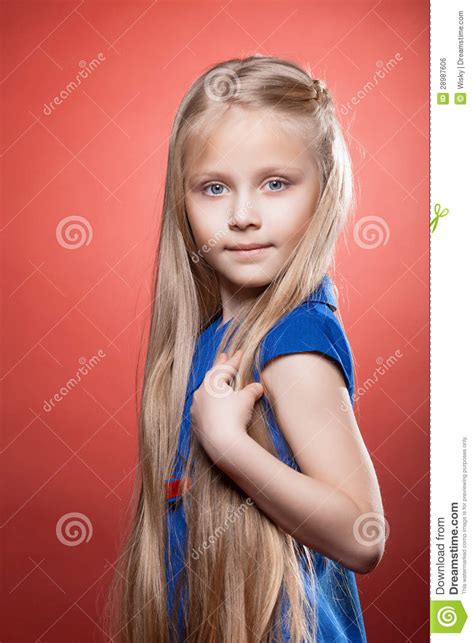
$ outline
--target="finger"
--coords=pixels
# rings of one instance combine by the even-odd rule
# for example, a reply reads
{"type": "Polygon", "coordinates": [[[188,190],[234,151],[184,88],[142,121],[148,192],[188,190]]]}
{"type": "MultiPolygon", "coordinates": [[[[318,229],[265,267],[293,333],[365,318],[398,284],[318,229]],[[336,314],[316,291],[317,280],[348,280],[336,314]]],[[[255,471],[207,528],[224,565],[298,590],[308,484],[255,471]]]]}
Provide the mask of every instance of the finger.
{"type": "Polygon", "coordinates": [[[240,363],[243,353],[242,349],[237,349],[234,353],[230,359],[228,359],[227,363],[237,368],[240,363]]]}
{"type": "Polygon", "coordinates": [[[219,355],[212,369],[213,377],[218,377],[221,385],[226,385],[232,388],[231,384],[237,374],[240,361],[242,355],[242,351],[238,349],[230,359],[227,354],[223,354],[219,355]],[[226,356],[221,358],[221,355],[226,356]]]}
{"type": "Polygon", "coordinates": [[[252,382],[239,391],[237,395],[244,395],[249,401],[252,406],[253,407],[259,399],[264,393],[264,388],[262,384],[258,382],[252,382]]]}
{"type": "Polygon", "coordinates": [[[243,352],[241,349],[237,349],[233,355],[230,359],[228,353],[224,352],[219,353],[215,359],[214,365],[223,364],[229,364],[233,368],[238,369],[243,352]]]}
{"type": "Polygon", "coordinates": [[[225,363],[227,359],[227,355],[225,352],[221,352],[220,354],[219,352],[214,361],[214,365],[222,363],[225,363]]]}
{"type": "Polygon", "coordinates": [[[230,358],[227,355],[227,360],[223,364],[225,371],[229,373],[231,380],[238,371],[241,360],[243,353],[242,349],[238,349],[230,358]]]}
{"type": "Polygon", "coordinates": [[[249,391],[255,399],[256,400],[263,394],[264,390],[263,386],[261,383],[257,382],[253,382],[249,384],[244,388],[244,391],[249,391]]]}

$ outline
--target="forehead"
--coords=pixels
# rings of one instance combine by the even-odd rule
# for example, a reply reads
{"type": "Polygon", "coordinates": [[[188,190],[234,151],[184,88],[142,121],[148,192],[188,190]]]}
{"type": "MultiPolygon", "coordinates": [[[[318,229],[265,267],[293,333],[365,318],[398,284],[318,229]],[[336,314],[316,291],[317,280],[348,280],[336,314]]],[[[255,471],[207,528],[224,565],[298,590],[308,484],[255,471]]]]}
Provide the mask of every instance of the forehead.
{"type": "Polygon", "coordinates": [[[291,165],[303,169],[313,160],[302,125],[283,117],[270,108],[255,109],[233,105],[223,114],[205,123],[202,131],[196,130],[188,146],[187,157],[187,174],[206,171],[214,168],[229,171],[234,167],[250,169],[270,165],[291,165]]]}

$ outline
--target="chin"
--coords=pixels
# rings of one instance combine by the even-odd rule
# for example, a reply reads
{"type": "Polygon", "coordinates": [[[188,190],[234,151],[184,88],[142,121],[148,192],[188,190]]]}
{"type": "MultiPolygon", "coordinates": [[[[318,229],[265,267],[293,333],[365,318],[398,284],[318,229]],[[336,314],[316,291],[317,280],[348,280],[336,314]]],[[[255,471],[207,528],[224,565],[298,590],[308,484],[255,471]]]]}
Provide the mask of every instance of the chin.
{"type": "Polygon", "coordinates": [[[263,273],[259,271],[255,274],[249,274],[229,275],[227,279],[240,288],[247,288],[245,289],[254,288],[260,288],[268,286],[272,280],[267,273],[263,273]]]}

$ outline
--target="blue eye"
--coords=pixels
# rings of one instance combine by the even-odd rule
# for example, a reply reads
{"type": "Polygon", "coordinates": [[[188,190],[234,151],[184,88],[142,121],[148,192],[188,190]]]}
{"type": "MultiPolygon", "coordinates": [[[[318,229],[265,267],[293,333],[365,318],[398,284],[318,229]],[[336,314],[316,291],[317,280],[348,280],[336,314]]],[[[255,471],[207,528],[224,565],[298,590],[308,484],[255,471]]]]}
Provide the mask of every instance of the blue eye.
{"type": "Polygon", "coordinates": [[[224,192],[218,192],[212,191],[211,193],[207,192],[208,188],[224,188],[223,184],[217,183],[211,183],[204,187],[203,190],[204,193],[213,196],[219,196],[224,192]]]}
{"type": "MultiPolygon", "coordinates": [[[[202,191],[206,194],[210,196],[219,196],[223,194],[225,189],[228,189],[222,184],[217,182],[213,182],[203,187],[202,191]],[[211,191],[209,192],[209,188],[211,191]]],[[[265,185],[270,185],[273,187],[269,190],[275,192],[282,191],[288,187],[289,183],[281,179],[270,179],[265,185]]]]}
{"type": "MultiPolygon", "coordinates": [[[[273,184],[274,187],[276,183],[282,186],[286,186],[289,184],[279,179],[272,179],[267,182],[267,184],[273,184]]],[[[269,191],[283,191],[280,189],[273,190],[273,189],[269,191]]]]}

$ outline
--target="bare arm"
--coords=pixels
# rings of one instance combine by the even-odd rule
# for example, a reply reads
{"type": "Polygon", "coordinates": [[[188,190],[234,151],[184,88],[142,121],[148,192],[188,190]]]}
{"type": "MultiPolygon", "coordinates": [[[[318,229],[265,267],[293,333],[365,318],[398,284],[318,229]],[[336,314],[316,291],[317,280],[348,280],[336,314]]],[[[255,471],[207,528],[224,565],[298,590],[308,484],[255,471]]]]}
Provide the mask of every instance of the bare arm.
{"type": "Polygon", "coordinates": [[[375,472],[355,419],[346,386],[338,367],[326,358],[312,352],[279,356],[267,364],[262,373],[262,382],[279,426],[294,454],[302,473],[293,469],[268,452],[243,431],[224,450],[208,448],[210,457],[274,522],[301,542],[358,573],[370,572],[382,558],[384,545],[384,523],[382,502],[375,472]]]}

